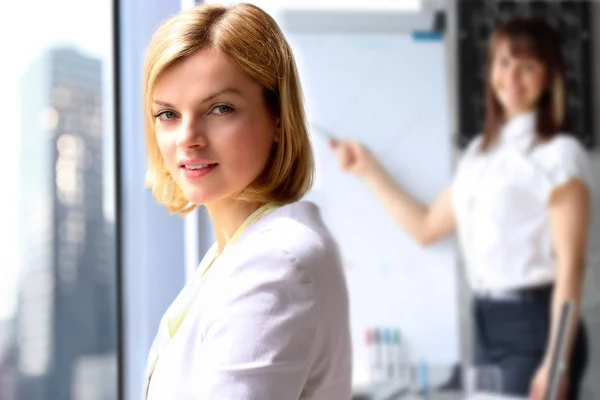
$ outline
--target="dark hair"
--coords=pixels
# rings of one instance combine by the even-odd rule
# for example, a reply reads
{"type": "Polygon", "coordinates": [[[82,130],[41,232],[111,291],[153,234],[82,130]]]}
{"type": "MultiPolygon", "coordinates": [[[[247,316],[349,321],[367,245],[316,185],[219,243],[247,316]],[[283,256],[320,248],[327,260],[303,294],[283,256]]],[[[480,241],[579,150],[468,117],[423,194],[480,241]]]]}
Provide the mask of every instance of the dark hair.
{"type": "Polygon", "coordinates": [[[550,25],[543,20],[536,18],[515,18],[499,26],[492,35],[489,43],[487,75],[486,112],[481,150],[486,150],[496,140],[500,127],[505,121],[504,111],[495,94],[491,82],[491,71],[496,51],[501,44],[508,42],[511,53],[515,56],[529,56],[539,61],[544,65],[546,72],[546,88],[538,101],[536,131],[539,140],[547,140],[555,136],[558,132],[567,130],[566,102],[566,84],[564,59],[558,34],[550,25]]]}

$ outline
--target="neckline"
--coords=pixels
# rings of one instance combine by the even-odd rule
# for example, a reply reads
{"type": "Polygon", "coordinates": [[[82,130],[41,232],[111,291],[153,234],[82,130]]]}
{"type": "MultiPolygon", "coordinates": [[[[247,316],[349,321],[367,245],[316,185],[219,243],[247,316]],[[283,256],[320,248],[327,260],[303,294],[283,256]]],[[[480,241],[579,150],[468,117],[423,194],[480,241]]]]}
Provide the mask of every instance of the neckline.
{"type": "Polygon", "coordinates": [[[281,206],[280,204],[271,202],[263,205],[248,216],[236,231],[221,253],[217,251],[218,244],[215,242],[207,254],[208,258],[202,261],[201,264],[192,278],[190,297],[186,303],[184,308],[179,312],[174,312],[169,319],[167,325],[170,338],[172,339],[185,318],[193,302],[193,299],[201,284],[205,281],[205,277],[217,260],[226,252],[230,245],[236,242],[243,233],[254,223],[272,212],[281,206]]]}
{"type": "Polygon", "coordinates": [[[203,277],[208,271],[217,259],[226,251],[228,247],[235,243],[246,230],[253,224],[260,219],[264,217],[281,206],[281,204],[273,202],[270,202],[262,205],[248,216],[238,228],[227,244],[220,253],[218,250],[218,243],[214,243],[211,250],[212,254],[207,264],[199,277],[203,277]]]}
{"type": "Polygon", "coordinates": [[[516,145],[519,147],[529,146],[535,137],[536,125],[536,114],[534,111],[530,111],[517,115],[503,125],[501,129],[501,136],[502,144],[509,145],[516,145]]]}

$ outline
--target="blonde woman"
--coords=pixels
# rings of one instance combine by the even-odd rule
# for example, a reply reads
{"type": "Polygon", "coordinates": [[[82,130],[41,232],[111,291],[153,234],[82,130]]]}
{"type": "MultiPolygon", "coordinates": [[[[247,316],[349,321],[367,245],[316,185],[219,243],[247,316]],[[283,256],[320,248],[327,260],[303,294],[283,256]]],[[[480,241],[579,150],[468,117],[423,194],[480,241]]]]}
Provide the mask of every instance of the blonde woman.
{"type": "Polygon", "coordinates": [[[148,358],[146,396],[148,400],[169,399],[278,399],[348,400],[351,396],[351,357],[347,291],[337,247],[315,205],[299,200],[311,186],[314,168],[295,62],[288,43],[272,18],[254,5],[240,4],[233,6],[201,5],[173,16],[159,27],[148,48],[144,80],[147,146],[149,166],[148,183],[157,200],[174,213],[184,214],[203,204],[210,215],[217,240],[200,265],[194,278],[187,284],[164,315],[148,358]]]}

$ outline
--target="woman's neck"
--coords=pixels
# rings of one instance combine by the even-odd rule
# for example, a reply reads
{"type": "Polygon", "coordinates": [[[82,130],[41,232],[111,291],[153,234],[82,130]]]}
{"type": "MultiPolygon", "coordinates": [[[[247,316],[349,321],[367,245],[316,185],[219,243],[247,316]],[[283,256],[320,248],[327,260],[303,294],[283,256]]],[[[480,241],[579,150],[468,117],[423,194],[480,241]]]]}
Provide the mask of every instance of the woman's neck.
{"type": "Polygon", "coordinates": [[[531,110],[521,110],[517,111],[509,112],[506,113],[505,122],[509,122],[519,117],[533,113],[535,111],[530,109],[531,110]]]}
{"type": "Polygon", "coordinates": [[[241,200],[228,199],[206,206],[209,215],[211,219],[218,246],[218,252],[221,253],[235,234],[238,229],[251,214],[263,205],[264,203],[243,201],[241,200]]]}

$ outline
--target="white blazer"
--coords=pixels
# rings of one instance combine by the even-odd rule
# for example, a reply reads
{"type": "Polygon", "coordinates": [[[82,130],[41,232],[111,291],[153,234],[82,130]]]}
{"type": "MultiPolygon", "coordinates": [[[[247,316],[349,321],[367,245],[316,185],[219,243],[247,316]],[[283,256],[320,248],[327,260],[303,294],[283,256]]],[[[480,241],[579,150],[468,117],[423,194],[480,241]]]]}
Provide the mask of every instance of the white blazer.
{"type": "MultiPolygon", "coordinates": [[[[298,400],[349,400],[351,396],[351,345],[347,288],[336,243],[322,221],[318,208],[310,202],[297,202],[282,207],[254,223],[217,259],[199,283],[189,282],[170,308],[177,308],[184,297],[194,295],[194,300],[185,318],[171,339],[168,327],[169,310],[163,318],[148,358],[147,378],[152,372],[147,394],[147,400],[298,400]]],[[[204,259],[212,260],[216,244],[204,259]]]]}

